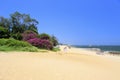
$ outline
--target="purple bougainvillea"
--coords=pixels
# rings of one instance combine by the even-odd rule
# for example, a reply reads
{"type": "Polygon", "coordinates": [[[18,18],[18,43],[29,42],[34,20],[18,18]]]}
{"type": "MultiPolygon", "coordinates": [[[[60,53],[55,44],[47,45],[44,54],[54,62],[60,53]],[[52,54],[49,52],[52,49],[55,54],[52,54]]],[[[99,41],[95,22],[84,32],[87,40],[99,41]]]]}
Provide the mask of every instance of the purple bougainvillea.
{"type": "Polygon", "coordinates": [[[30,39],[26,41],[28,42],[34,46],[39,47],[37,48],[42,48],[46,49],[51,50],[53,47],[52,43],[48,40],[37,38],[32,38],[34,39],[30,39]]]}
{"type": "Polygon", "coordinates": [[[27,31],[23,33],[22,36],[24,41],[26,41],[37,37],[37,34],[31,31],[27,31]]]}

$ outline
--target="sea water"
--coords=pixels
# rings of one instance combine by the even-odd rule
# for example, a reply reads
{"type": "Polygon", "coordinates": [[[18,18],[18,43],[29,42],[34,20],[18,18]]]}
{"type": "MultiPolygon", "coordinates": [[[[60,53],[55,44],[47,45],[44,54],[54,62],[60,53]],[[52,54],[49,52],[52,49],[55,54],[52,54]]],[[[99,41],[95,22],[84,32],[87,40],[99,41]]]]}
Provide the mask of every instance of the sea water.
{"type": "Polygon", "coordinates": [[[116,45],[118,46],[114,45],[106,45],[102,46],[104,45],[98,46],[88,46],[84,45],[86,46],[74,45],[75,47],[80,48],[92,48],[90,49],[94,48],[99,49],[102,51],[109,51],[114,52],[112,51],[120,52],[120,46],[116,45]]]}

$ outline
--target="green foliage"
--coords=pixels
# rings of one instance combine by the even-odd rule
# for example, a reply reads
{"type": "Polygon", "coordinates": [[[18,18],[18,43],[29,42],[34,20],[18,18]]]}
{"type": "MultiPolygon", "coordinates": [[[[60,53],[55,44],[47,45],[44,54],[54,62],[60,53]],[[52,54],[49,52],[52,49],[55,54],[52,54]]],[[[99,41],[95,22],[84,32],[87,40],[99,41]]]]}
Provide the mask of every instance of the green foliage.
{"type": "Polygon", "coordinates": [[[11,26],[10,21],[10,20],[6,18],[2,17],[0,17],[0,26],[1,26],[7,29],[8,30],[10,30],[10,24],[11,26]]]}
{"type": "Polygon", "coordinates": [[[50,35],[46,33],[41,33],[43,34],[39,34],[38,36],[40,39],[51,40],[51,36],[50,35]]]}
{"type": "Polygon", "coordinates": [[[38,37],[42,39],[49,40],[51,43],[52,41],[53,46],[54,46],[58,45],[58,41],[56,37],[54,36],[50,36],[49,34],[43,33],[41,34],[39,34],[38,37]]]}
{"type": "Polygon", "coordinates": [[[21,33],[17,33],[15,34],[11,34],[11,38],[13,38],[17,40],[22,40],[22,36],[21,33]]]}
{"type": "Polygon", "coordinates": [[[61,50],[58,48],[53,48],[53,50],[52,51],[56,52],[61,50]]]}
{"type": "Polygon", "coordinates": [[[53,37],[52,35],[51,40],[53,44],[53,46],[57,46],[58,45],[58,41],[56,37],[54,35],[53,37]]]}
{"type": "Polygon", "coordinates": [[[0,46],[6,45],[12,47],[28,47],[28,46],[30,47],[33,46],[28,43],[23,41],[19,41],[14,39],[0,39],[0,46]]]}
{"type": "Polygon", "coordinates": [[[0,46],[0,51],[21,51],[34,52],[38,52],[39,50],[35,47],[30,47],[32,48],[28,47],[23,47],[25,48],[20,47],[18,48],[5,46],[0,46]]]}
{"type": "Polygon", "coordinates": [[[29,51],[34,52],[39,50],[37,48],[32,46],[32,45],[28,43],[23,41],[19,41],[14,39],[0,39],[0,51],[29,51]]]}
{"type": "Polygon", "coordinates": [[[10,17],[12,29],[12,33],[19,33],[17,32],[22,33],[27,30],[30,30],[35,32],[38,33],[37,26],[36,26],[38,23],[38,21],[32,18],[31,18],[29,14],[22,14],[18,12],[16,12],[10,15],[11,19],[10,17]]]}
{"type": "Polygon", "coordinates": [[[13,50],[15,49],[18,50],[16,49],[21,50],[19,49],[23,50],[27,50],[30,51],[28,50],[36,48],[35,47],[33,48],[33,46],[26,42],[19,41],[16,40],[19,40],[27,41],[31,39],[37,38],[41,40],[37,40],[37,42],[35,41],[29,41],[32,42],[31,44],[35,43],[35,45],[38,45],[39,42],[39,46],[42,45],[42,48],[45,47],[48,49],[51,49],[58,44],[58,42],[55,36],[50,36],[50,35],[45,33],[39,34],[38,33],[37,24],[38,26],[38,21],[32,18],[31,18],[29,14],[22,14],[18,12],[15,12],[9,16],[11,17],[9,18],[0,17],[0,38],[14,38],[14,39],[4,39],[0,39],[0,49],[3,50],[10,49],[10,50],[14,49],[13,50]],[[31,47],[32,47],[32,48],[28,48],[31,47]],[[13,40],[15,39],[17,39],[15,40],[13,40]]]}
{"type": "Polygon", "coordinates": [[[38,28],[37,30],[38,21],[32,18],[31,18],[29,14],[22,14],[18,12],[15,12],[9,16],[11,17],[9,18],[0,17],[0,26],[2,26],[2,28],[0,28],[0,34],[1,32],[0,37],[1,38],[6,38],[7,36],[7,38],[10,37],[15,38],[13,39],[21,40],[21,38],[20,34],[27,30],[30,30],[38,34],[38,28]],[[10,35],[8,36],[8,34],[12,34],[10,35]]]}
{"type": "Polygon", "coordinates": [[[30,25],[28,29],[29,30],[34,32],[38,34],[38,31],[36,26],[34,25],[30,25]]]}
{"type": "Polygon", "coordinates": [[[0,27],[0,38],[9,38],[10,37],[9,32],[7,29],[1,26],[0,27]]]}

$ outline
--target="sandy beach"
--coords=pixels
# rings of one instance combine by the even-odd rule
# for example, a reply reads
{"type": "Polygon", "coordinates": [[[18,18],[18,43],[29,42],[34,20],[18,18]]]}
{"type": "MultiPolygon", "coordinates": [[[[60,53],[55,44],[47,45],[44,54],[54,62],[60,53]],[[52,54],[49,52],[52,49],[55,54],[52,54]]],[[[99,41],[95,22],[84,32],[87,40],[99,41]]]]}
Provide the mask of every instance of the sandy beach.
{"type": "Polygon", "coordinates": [[[39,52],[0,52],[0,80],[120,80],[120,57],[115,56],[99,55],[95,55],[97,54],[93,51],[86,50],[82,49],[72,48],[64,52],[65,51],[55,52],[43,52],[45,53],[39,52]]]}

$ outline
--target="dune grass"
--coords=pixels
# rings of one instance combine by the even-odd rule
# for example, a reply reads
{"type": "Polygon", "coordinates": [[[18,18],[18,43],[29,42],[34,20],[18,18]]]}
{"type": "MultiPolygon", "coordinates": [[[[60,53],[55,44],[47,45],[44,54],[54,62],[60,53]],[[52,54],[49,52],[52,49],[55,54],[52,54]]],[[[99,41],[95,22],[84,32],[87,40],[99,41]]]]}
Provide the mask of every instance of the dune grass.
{"type": "Polygon", "coordinates": [[[0,51],[24,51],[35,52],[39,51],[39,49],[26,42],[13,39],[0,39],[0,51]]]}
{"type": "Polygon", "coordinates": [[[4,46],[0,46],[0,51],[23,51],[34,52],[38,52],[38,49],[35,47],[18,47],[20,48],[16,47],[12,47],[4,46]]]}
{"type": "Polygon", "coordinates": [[[52,51],[56,52],[61,50],[58,48],[53,48],[53,50],[52,51]]]}

